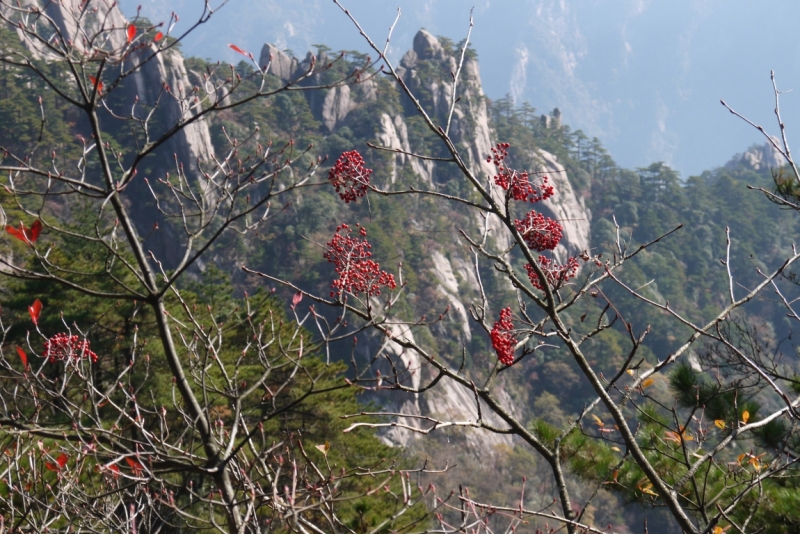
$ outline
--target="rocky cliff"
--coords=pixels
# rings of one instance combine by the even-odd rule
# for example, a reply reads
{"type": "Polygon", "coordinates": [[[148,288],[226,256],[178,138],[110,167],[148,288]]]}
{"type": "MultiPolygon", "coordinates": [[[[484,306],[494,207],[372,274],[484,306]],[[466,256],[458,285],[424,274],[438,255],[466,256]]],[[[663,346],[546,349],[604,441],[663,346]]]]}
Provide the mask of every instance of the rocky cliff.
{"type": "MultiPolygon", "coordinates": [[[[182,126],[150,157],[161,161],[155,165],[165,172],[174,171],[176,165],[180,165],[190,182],[200,183],[200,164],[214,160],[214,150],[207,121],[203,120],[186,124],[194,115],[197,108],[189,105],[193,87],[203,82],[192,83],[185,67],[184,58],[176,48],[171,48],[156,55],[158,43],[149,43],[137,47],[129,53],[126,33],[129,23],[115,2],[104,0],[88,3],[82,0],[65,0],[55,1],[23,0],[22,7],[38,6],[49,18],[55,26],[54,46],[71,47],[82,53],[90,52],[97,57],[108,55],[111,59],[105,65],[105,76],[112,78],[126,72],[130,72],[106,102],[111,108],[121,105],[127,114],[134,100],[141,115],[154,108],[156,120],[149,122],[150,139],[155,139],[175,126],[182,126]]],[[[150,232],[154,222],[159,222],[163,231],[152,239],[150,245],[155,255],[166,265],[174,265],[180,258],[175,242],[180,240],[180,232],[163,223],[151,204],[144,202],[135,202],[130,206],[135,220],[141,224],[143,231],[150,232]]],[[[17,26],[17,33],[34,60],[50,62],[63,61],[39,41],[30,37],[17,26]]],[[[138,181],[131,184],[144,197],[149,196],[142,182],[138,181]]],[[[13,20],[20,15],[7,9],[5,15],[13,20]]],[[[44,23],[40,22],[40,31],[51,31],[44,23]]],[[[115,120],[103,115],[103,107],[100,111],[102,120],[115,120]]]]}
{"type": "Polygon", "coordinates": [[[787,163],[779,151],[777,151],[769,142],[762,145],[754,145],[744,152],[736,155],[724,165],[730,167],[744,166],[756,171],[768,169],[778,169],[787,163]]]}
{"type": "MultiPolygon", "coordinates": [[[[476,325],[467,312],[480,293],[474,262],[465,243],[452,242],[452,234],[448,234],[426,253],[429,259],[424,277],[434,299],[450,306],[450,313],[435,335],[450,339],[454,346],[468,346],[476,334],[476,325]]],[[[445,46],[429,32],[422,30],[414,38],[414,47],[403,56],[397,71],[434,122],[445,127],[454,96],[452,72],[457,69],[457,51],[445,46]]],[[[449,133],[477,177],[486,179],[495,174],[495,167],[486,161],[493,145],[500,142],[492,128],[483,89],[477,59],[469,54],[465,59],[461,80],[454,94],[457,100],[449,133]]],[[[425,445],[415,439],[421,435],[402,427],[422,428],[430,425],[415,416],[427,416],[443,420],[474,421],[479,417],[473,392],[444,379],[430,392],[412,396],[379,390],[372,398],[383,406],[386,411],[407,414],[398,421],[399,425],[384,434],[384,440],[395,445],[408,446],[416,442],[425,450],[425,445]]],[[[563,166],[554,155],[535,148],[536,167],[529,170],[548,174],[558,194],[536,207],[564,225],[564,237],[554,255],[561,261],[588,248],[591,216],[582,196],[574,188],[563,166]]],[[[348,123],[347,116],[375,99],[386,98],[373,82],[352,87],[338,87],[307,96],[313,113],[331,135],[348,123]]],[[[419,149],[411,138],[410,123],[418,114],[408,97],[401,97],[402,107],[383,110],[376,119],[375,139],[379,145],[414,153],[419,149]]],[[[401,169],[409,169],[428,187],[447,187],[450,180],[465,180],[445,164],[414,158],[402,153],[390,155],[389,182],[394,183],[401,169]]],[[[424,363],[414,354],[405,351],[391,340],[382,339],[360,347],[364,359],[384,354],[402,363],[408,385],[416,387],[432,379],[424,363]]],[[[308,57],[301,62],[268,43],[262,50],[259,63],[270,66],[270,72],[285,82],[291,82],[306,73],[310,64],[308,57]]],[[[475,459],[513,444],[511,438],[505,435],[472,430],[458,434],[458,439],[475,459]]],[[[513,413],[520,415],[525,404],[501,387],[502,403],[513,413]]],[[[508,235],[498,225],[492,232],[498,248],[506,248],[508,235]]],[[[414,332],[398,327],[393,338],[413,337],[414,332]]],[[[443,353],[442,358],[455,359],[460,355],[443,353]]],[[[394,372],[389,368],[382,370],[384,374],[394,372]]]]}
{"type": "MultiPolygon", "coordinates": [[[[89,4],[82,0],[66,0],[42,2],[35,0],[23,0],[22,6],[42,5],[45,12],[56,25],[61,35],[61,40],[73,45],[80,51],[90,46],[88,38],[92,37],[92,45],[106,51],[122,50],[126,44],[126,30],[129,24],[116,2],[105,0],[89,4]]],[[[146,108],[158,106],[161,114],[160,122],[168,126],[185,123],[194,114],[184,100],[193,86],[189,79],[182,55],[174,48],[157,55],[131,76],[133,82],[125,84],[123,91],[128,99],[138,98],[140,105],[146,108]],[[167,85],[171,92],[164,96],[161,89],[167,85]]],[[[180,130],[168,143],[167,150],[177,155],[179,161],[183,162],[187,171],[196,174],[198,161],[209,161],[214,153],[207,122],[199,121],[188,125],[180,130]]],[[[133,54],[117,66],[110,62],[110,69],[120,71],[127,70],[149,57],[156,51],[154,43],[133,54]]],[[[38,42],[26,37],[18,30],[23,43],[35,57],[53,61],[53,56],[38,42]]]]}
{"type": "MultiPolygon", "coordinates": [[[[468,53],[455,93],[452,74],[458,67],[458,51],[422,29],[415,37],[413,48],[404,55],[396,70],[418,98],[433,121],[444,128],[456,97],[449,134],[478,178],[489,179],[496,170],[486,159],[495,143],[500,142],[492,128],[476,57],[468,53]]],[[[414,266],[421,281],[419,292],[451,309],[440,325],[434,326],[442,357],[454,361],[462,355],[452,347],[466,347],[481,335],[468,311],[481,292],[469,248],[452,232],[435,235],[420,264],[414,266]]],[[[388,92],[399,88],[368,78],[360,84],[335,86],[303,93],[312,114],[319,121],[321,134],[332,137],[353,124],[349,119],[363,109],[381,110],[371,117],[374,142],[409,153],[420,151],[420,134],[413,123],[417,113],[409,99],[397,93],[390,100],[388,92]],[[377,106],[382,99],[397,101],[397,106],[377,106]]],[[[206,82],[202,72],[188,72],[182,57],[171,50],[146,63],[121,90],[122,100],[137,97],[143,106],[159,106],[163,125],[182,124],[193,115],[184,98],[193,87],[205,88],[206,82]],[[166,85],[171,89],[166,95],[161,91],[166,85]]],[[[559,194],[537,207],[564,226],[564,238],[555,255],[561,260],[588,248],[590,215],[581,195],[574,189],[565,170],[554,155],[534,148],[537,168],[528,170],[547,173],[559,194]]],[[[427,394],[412,396],[379,393],[374,398],[388,410],[415,416],[423,415],[447,420],[474,421],[479,415],[473,392],[446,380],[427,394]]],[[[46,4],[49,13],[66,39],[84,46],[76,29],[79,17],[105,17],[109,30],[105,45],[111,51],[125,46],[125,29],[128,23],[114,3],[107,2],[102,13],[84,14],[82,0],[65,0],[46,4]]],[[[187,126],[171,139],[163,151],[178,157],[190,179],[196,178],[199,162],[212,160],[214,152],[208,121],[198,121],[187,126]]],[[[285,83],[324,85],[331,83],[325,71],[315,73],[298,83],[298,79],[311,71],[312,64],[326,64],[327,57],[314,58],[310,53],[302,61],[267,43],[260,52],[259,63],[268,66],[269,72],[285,83]]],[[[451,166],[398,153],[390,155],[387,182],[394,183],[401,173],[409,172],[428,187],[445,189],[465,180],[451,166]]],[[[417,386],[431,379],[429,371],[415,355],[405,352],[391,340],[375,340],[361,345],[364,357],[383,352],[402,362],[411,385],[417,386]]],[[[468,450],[478,459],[481,453],[512,444],[506,435],[470,431],[463,434],[468,450]]],[[[392,444],[408,445],[419,435],[396,427],[384,436],[392,444]]],[[[513,413],[520,414],[525,404],[501,387],[501,402],[513,413]]],[[[453,220],[466,230],[474,231],[480,222],[453,209],[453,220]]],[[[498,225],[491,235],[500,249],[507,245],[507,234],[498,225]]],[[[165,244],[155,253],[169,262],[171,248],[165,244]]],[[[125,61],[139,61],[151,51],[147,48],[125,61]]],[[[143,211],[137,218],[152,226],[152,216],[143,211]]],[[[402,421],[409,426],[420,426],[420,420],[412,417],[402,421]]],[[[436,214],[420,212],[418,219],[428,221],[436,214]]],[[[398,330],[393,337],[412,336],[413,332],[398,330]]],[[[32,52],[47,60],[34,45],[29,45],[32,52]]],[[[134,209],[148,210],[144,203],[134,209]]],[[[169,229],[164,229],[165,239],[169,239],[169,229]]]]}

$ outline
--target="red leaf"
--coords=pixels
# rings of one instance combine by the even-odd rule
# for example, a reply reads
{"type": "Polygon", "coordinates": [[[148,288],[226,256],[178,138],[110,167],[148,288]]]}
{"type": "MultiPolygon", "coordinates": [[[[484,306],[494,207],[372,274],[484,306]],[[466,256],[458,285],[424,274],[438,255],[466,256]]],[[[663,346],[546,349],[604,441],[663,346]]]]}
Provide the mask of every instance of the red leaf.
{"type": "Polygon", "coordinates": [[[6,226],[6,231],[11,235],[24,242],[28,243],[26,236],[24,225],[20,222],[20,229],[15,228],[12,226],[6,226]]]}
{"type": "Polygon", "coordinates": [[[137,32],[136,27],[132,24],[128,26],[127,31],[127,41],[128,43],[132,42],[135,37],[137,32]]]}
{"type": "Polygon", "coordinates": [[[303,297],[303,293],[298,291],[293,297],[292,299],[292,303],[291,308],[294,309],[301,301],[303,297]]]}
{"type": "Polygon", "coordinates": [[[46,462],[45,464],[45,468],[51,471],[58,472],[59,470],[58,466],[55,464],[50,462],[46,462]]]}
{"type": "Polygon", "coordinates": [[[18,229],[11,226],[6,226],[7,233],[28,244],[34,244],[40,235],[42,228],[42,224],[40,220],[36,220],[33,224],[31,228],[26,228],[24,224],[21,221],[18,229]]]}
{"type": "Polygon", "coordinates": [[[42,304],[40,300],[36,299],[32,305],[28,307],[29,313],[34,324],[38,326],[38,322],[40,314],[42,308],[42,304]]]}
{"type": "Polygon", "coordinates": [[[160,41],[163,37],[163,33],[162,32],[158,32],[154,37],[154,41],[156,42],[160,41]]]}
{"type": "Polygon", "coordinates": [[[32,244],[36,242],[40,234],[42,229],[42,225],[41,220],[37,219],[32,225],[30,229],[26,233],[29,242],[32,244]]]}
{"type": "Polygon", "coordinates": [[[27,368],[28,364],[27,357],[24,351],[21,347],[17,346],[16,349],[19,356],[22,361],[25,368],[27,368]]]}
{"type": "Polygon", "coordinates": [[[134,473],[138,477],[143,469],[143,465],[134,459],[130,457],[126,457],[125,459],[128,464],[134,472],[134,473]]]}
{"type": "Polygon", "coordinates": [[[91,82],[93,86],[97,88],[97,93],[102,93],[104,85],[102,81],[97,80],[94,76],[89,75],[90,82],[91,82]]]}
{"type": "Polygon", "coordinates": [[[65,467],[67,463],[69,458],[66,454],[62,452],[62,453],[56,460],[57,463],[60,469],[65,467]]]}
{"type": "Polygon", "coordinates": [[[118,478],[120,471],[119,467],[115,464],[113,464],[108,466],[109,471],[111,471],[114,478],[118,478]]]}
{"type": "Polygon", "coordinates": [[[249,57],[249,54],[237,46],[233,44],[229,44],[229,47],[236,52],[243,55],[247,57],[249,57]]]}

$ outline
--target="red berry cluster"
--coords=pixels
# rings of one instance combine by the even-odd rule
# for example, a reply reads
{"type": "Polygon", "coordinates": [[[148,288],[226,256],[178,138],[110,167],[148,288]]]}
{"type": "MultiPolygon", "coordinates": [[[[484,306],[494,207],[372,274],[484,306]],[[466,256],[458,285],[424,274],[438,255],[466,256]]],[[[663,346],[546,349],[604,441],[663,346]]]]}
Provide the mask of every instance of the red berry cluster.
{"type": "Polygon", "coordinates": [[[509,168],[504,161],[508,154],[509,143],[499,143],[492,149],[492,155],[487,158],[487,162],[492,163],[497,167],[498,173],[494,178],[495,184],[508,192],[509,196],[515,200],[535,203],[550,198],[556,192],[550,184],[547,176],[541,176],[541,184],[535,185],[531,183],[528,171],[519,171],[509,168]]]}
{"type": "Polygon", "coordinates": [[[499,361],[505,365],[511,365],[514,360],[514,352],[517,341],[516,335],[512,332],[514,327],[511,318],[511,307],[501,310],[500,315],[500,320],[495,323],[490,334],[492,345],[498,356],[499,361]]]}
{"type": "MultiPolygon", "coordinates": [[[[379,264],[371,259],[371,246],[366,239],[351,236],[352,231],[346,223],[338,226],[332,240],[327,243],[327,250],[323,256],[330,262],[334,263],[336,272],[340,277],[332,282],[331,297],[338,298],[344,293],[349,293],[353,294],[364,293],[369,296],[375,296],[380,294],[380,287],[385,286],[394,289],[396,285],[393,275],[381,270],[379,264]]],[[[366,237],[367,233],[365,228],[358,225],[360,236],[366,237]]]]}
{"type": "Polygon", "coordinates": [[[97,354],[90,350],[90,345],[88,340],[80,340],[77,335],[69,335],[65,333],[60,333],[52,337],[44,343],[44,350],[43,357],[48,359],[50,363],[72,359],[76,360],[88,358],[94,363],[98,359],[97,354]]]}
{"type": "MultiPolygon", "coordinates": [[[[538,259],[539,265],[544,272],[547,279],[547,283],[554,289],[558,289],[566,282],[570,279],[576,276],[579,265],[576,257],[569,257],[566,264],[558,264],[555,261],[544,256],[540,255],[538,259]]],[[[544,291],[544,286],[540,278],[534,269],[529,263],[525,265],[532,286],[543,291],[544,291]]]]}
{"type": "Polygon", "coordinates": [[[525,219],[516,219],[514,222],[517,229],[527,244],[529,248],[541,252],[545,250],[554,250],[562,238],[563,232],[563,227],[556,221],[547,217],[533,210],[526,215],[525,219]]]}
{"type": "Polygon", "coordinates": [[[366,194],[370,180],[370,176],[373,171],[365,167],[363,158],[358,151],[355,150],[342,153],[329,173],[328,180],[332,184],[342,200],[347,203],[356,201],[358,197],[362,197],[366,194]]]}
{"type": "MultiPolygon", "coordinates": [[[[531,184],[528,171],[517,171],[510,168],[504,163],[508,153],[509,143],[499,143],[492,150],[492,154],[486,159],[497,167],[498,173],[494,178],[495,184],[508,192],[508,198],[525,202],[536,203],[552,197],[556,192],[545,175],[541,179],[541,183],[537,185],[531,184]]],[[[563,236],[563,226],[558,222],[532,209],[524,219],[515,219],[514,223],[516,228],[529,248],[538,252],[555,249],[563,236]]],[[[546,281],[540,279],[531,264],[526,264],[525,267],[533,287],[544,291],[545,282],[555,289],[559,288],[570,279],[577,275],[578,261],[573,257],[568,258],[567,263],[562,265],[540,254],[537,262],[545,273],[546,281]]]]}

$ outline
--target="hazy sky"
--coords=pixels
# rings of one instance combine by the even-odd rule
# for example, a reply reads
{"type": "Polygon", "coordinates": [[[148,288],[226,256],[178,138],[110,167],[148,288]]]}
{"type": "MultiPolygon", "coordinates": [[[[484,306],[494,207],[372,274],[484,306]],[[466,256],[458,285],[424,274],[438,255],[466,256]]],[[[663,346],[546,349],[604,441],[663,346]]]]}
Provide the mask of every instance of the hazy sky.
{"type": "MultiPolygon", "coordinates": [[[[720,165],[761,138],[719,104],[720,97],[776,134],[773,95],[768,73],[774,68],[780,90],[799,89],[783,96],[782,105],[790,135],[800,132],[800,40],[796,39],[796,23],[800,18],[800,1],[780,0],[530,0],[342,0],[376,41],[383,43],[398,6],[403,10],[392,44],[393,57],[402,56],[420,26],[458,41],[466,34],[470,7],[474,5],[473,43],[479,55],[484,88],[490,99],[512,93],[519,102],[527,101],[544,113],[560,106],[566,123],[600,139],[620,165],[629,167],[645,166],[654,161],[666,161],[685,177],[720,165]]],[[[184,43],[186,53],[208,58],[239,61],[226,45],[232,42],[257,54],[264,42],[273,42],[302,56],[313,43],[322,43],[334,49],[368,49],[356,30],[331,0],[232,0],[184,43]]],[[[180,15],[182,25],[198,16],[202,0],[123,0],[122,7],[129,16],[142,1],[142,13],[153,20],[164,20],[173,9],[180,15]]]]}

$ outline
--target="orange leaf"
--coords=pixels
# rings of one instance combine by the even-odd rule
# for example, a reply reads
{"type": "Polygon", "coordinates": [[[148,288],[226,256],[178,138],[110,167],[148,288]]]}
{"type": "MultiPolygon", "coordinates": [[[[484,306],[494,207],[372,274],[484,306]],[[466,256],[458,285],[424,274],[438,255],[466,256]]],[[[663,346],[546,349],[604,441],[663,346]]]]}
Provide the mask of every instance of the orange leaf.
{"type": "Polygon", "coordinates": [[[655,380],[651,378],[647,378],[642,382],[641,386],[643,389],[653,385],[654,381],[655,380]]]}
{"type": "Polygon", "coordinates": [[[742,412],[742,422],[746,425],[750,417],[749,411],[746,410],[742,412]]]}
{"type": "Polygon", "coordinates": [[[250,58],[250,54],[246,52],[237,46],[233,44],[229,44],[229,47],[236,52],[243,55],[250,58]]]}
{"type": "Polygon", "coordinates": [[[594,414],[591,414],[591,415],[594,419],[596,424],[600,427],[604,426],[604,424],[600,418],[594,414]]]}
{"type": "Polygon", "coordinates": [[[158,32],[154,37],[154,41],[156,42],[160,41],[163,37],[163,33],[162,32],[158,32]]]}
{"type": "Polygon", "coordinates": [[[102,81],[97,80],[94,76],[89,75],[90,82],[91,82],[93,86],[97,88],[97,93],[102,93],[104,85],[102,81]]]}
{"type": "Polygon", "coordinates": [[[127,41],[128,43],[132,42],[136,35],[137,31],[136,27],[132,24],[130,24],[127,29],[127,41]]]}
{"type": "Polygon", "coordinates": [[[24,351],[21,347],[17,346],[16,349],[19,356],[22,361],[25,368],[27,368],[28,364],[27,357],[24,351]]]}
{"type": "Polygon", "coordinates": [[[34,324],[38,326],[38,322],[42,308],[42,304],[40,300],[36,299],[33,304],[28,307],[29,314],[34,324]]]}
{"type": "Polygon", "coordinates": [[[724,420],[721,420],[719,419],[714,421],[715,426],[716,426],[721,429],[724,429],[726,425],[724,420]]]}

